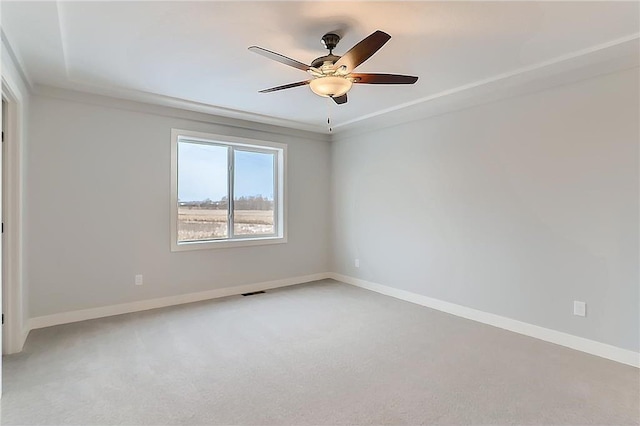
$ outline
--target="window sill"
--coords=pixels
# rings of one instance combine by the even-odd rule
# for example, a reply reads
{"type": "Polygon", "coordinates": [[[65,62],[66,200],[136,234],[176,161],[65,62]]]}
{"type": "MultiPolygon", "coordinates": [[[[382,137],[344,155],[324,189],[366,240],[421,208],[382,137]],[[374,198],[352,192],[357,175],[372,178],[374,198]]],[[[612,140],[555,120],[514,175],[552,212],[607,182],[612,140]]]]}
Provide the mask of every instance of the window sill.
{"type": "Polygon", "coordinates": [[[267,245],[287,243],[287,237],[264,237],[262,238],[248,238],[232,240],[204,241],[182,242],[180,243],[172,242],[171,251],[176,252],[197,250],[212,249],[228,248],[245,247],[267,245]]]}

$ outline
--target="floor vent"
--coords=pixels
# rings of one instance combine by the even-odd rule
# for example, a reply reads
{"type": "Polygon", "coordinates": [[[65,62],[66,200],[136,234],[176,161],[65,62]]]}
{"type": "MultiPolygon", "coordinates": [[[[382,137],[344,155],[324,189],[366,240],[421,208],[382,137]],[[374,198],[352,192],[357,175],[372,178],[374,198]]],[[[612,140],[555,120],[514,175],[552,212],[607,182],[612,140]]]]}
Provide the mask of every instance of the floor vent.
{"type": "Polygon", "coordinates": [[[242,294],[242,296],[251,296],[259,294],[263,294],[266,292],[264,291],[258,291],[254,292],[246,293],[242,294]]]}

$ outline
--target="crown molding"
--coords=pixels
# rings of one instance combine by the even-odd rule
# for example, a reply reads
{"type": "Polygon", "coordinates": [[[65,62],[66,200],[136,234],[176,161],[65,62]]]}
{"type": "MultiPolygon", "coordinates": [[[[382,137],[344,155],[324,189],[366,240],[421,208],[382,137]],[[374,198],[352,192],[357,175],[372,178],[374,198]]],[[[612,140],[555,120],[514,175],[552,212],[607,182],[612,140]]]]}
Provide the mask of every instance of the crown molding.
{"type": "MultiPolygon", "coordinates": [[[[315,133],[324,134],[329,134],[326,128],[322,126],[259,114],[212,105],[184,99],[121,87],[104,88],[70,80],[67,85],[56,87],[60,89],[90,94],[155,105],[196,112],[218,117],[238,120],[315,133]]],[[[38,87],[54,87],[52,86],[36,86],[36,92],[38,87]]]]}
{"type": "Polygon", "coordinates": [[[640,66],[640,34],[636,33],[631,35],[555,58],[551,60],[525,67],[444,91],[407,103],[366,115],[356,119],[334,125],[334,137],[347,137],[438,115],[516,96],[524,95],[622,70],[640,66]]]}
{"type": "Polygon", "coordinates": [[[62,17],[61,4],[59,1],[56,1],[55,7],[56,11],[56,16],[58,24],[58,35],[60,42],[64,64],[65,73],[68,79],[70,78],[69,68],[68,53],[67,43],[64,31],[65,26],[64,23],[64,18],[62,17]]]}
{"type": "Polygon", "coordinates": [[[15,52],[10,43],[6,35],[2,29],[0,29],[0,38],[2,47],[2,51],[6,53],[10,62],[11,62],[23,84],[29,92],[33,91],[34,84],[27,72],[23,62],[20,56],[15,52]]]}
{"type": "Polygon", "coordinates": [[[511,97],[527,94],[621,70],[640,66],[640,34],[636,33],[624,37],[564,55],[552,59],[450,89],[406,103],[365,115],[356,119],[334,125],[332,134],[322,126],[238,110],[147,92],[124,88],[103,88],[69,80],[69,86],[62,89],[159,106],[205,114],[220,121],[227,119],[239,120],[244,122],[240,127],[251,128],[258,124],[281,128],[274,133],[287,133],[283,129],[298,130],[323,135],[323,139],[328,139],[377,130],[388,127],[511,97]]]}
{"type": "Polygon", "coordinates": [[[152,114],[174,118],[178,118],[218,125],[280,136],[299,138],[316,141],[330,142],[330,135],[320,132],[316,132],[284,125],[279,125],[225,116],[212,113],[210,108],[204,108],[200,111],[196,110],[189,105],[185,105],[177,100],[171,105],[161,104],[157,102],[153,102],[153,98],[146,100],[134,100],[111,94],[92,93],[86,90],[78,90],[42,85],[35,85],[33,91],[34,95],[119,109],[152,114]]]}

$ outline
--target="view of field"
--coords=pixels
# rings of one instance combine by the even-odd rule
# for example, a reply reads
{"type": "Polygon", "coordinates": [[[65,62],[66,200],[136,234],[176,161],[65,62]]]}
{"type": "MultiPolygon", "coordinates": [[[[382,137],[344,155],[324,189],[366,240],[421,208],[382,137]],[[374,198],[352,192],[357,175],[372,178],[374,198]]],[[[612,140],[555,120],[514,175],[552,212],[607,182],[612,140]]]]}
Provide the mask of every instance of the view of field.
{"type": "MultiPolygon", "coordinates": [[[[178,209],[178,241],[194,241],[218,238],[223,238],[228,236],[227,209],[211,209],[193,206],[180,206],[178,209]]],[[[274,214],[273,210],[235,210],[234,216],[235,220],[234,235],[266,235],[274,233],[274,214]]]]}

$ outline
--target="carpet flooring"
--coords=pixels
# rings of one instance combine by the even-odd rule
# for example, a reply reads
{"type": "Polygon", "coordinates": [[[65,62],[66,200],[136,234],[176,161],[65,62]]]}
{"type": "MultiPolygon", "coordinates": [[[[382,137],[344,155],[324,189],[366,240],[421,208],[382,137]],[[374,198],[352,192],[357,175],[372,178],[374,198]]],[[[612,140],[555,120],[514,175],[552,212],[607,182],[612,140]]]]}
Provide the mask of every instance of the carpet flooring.
{"type": "Polygon", "coordinates": [[[41,329],[32,331],[22,353],[4,357],[4,393],[1,403],[1,424],[148,425],[232,425],[517,424],[638,424],[640,420],[640,378],[638,369],[329,280],[268,291],[251,297],[239,296],[41,329]]]}

